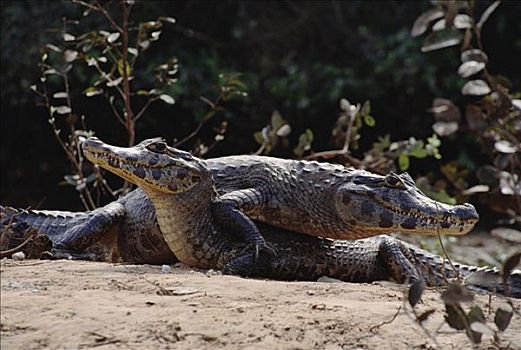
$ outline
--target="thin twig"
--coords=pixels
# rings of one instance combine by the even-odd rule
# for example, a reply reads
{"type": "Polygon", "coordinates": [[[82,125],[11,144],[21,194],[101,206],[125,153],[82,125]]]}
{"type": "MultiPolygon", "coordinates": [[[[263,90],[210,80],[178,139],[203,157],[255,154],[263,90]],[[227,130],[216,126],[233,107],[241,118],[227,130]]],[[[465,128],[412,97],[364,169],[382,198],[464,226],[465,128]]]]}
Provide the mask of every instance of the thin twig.
{"type": "Polygon", "coordinates": [[[150,104],[158,99],[157,97],[152,97],[154,98],[149,98],[147,102],[146,103],[136,115],[134,118],[134,122],[136,121],[143,115],[150,105],[150,104]]]}
{"type": "Polygon", "coordinates": [[[186,142],[198,134],[201,129],[213,116],[219,112],[225,109],[218,105],[223,97],[222,93],[216,100],[214,103],[203,97],[200,97],[202,101],[206,102],[211,106],[211,110],[203,117],[196,127],[191,133],[181,140],[175,143],[174,147],[177,147],[182,144],[186,142]]]}
{"type": "MultiPolygon", "coordinates": [[[[437,224],[436,229],[436,231],[439,242],[443,252],[451,267],[456,274],[457,279],[460,284],[462,283],[461,277],[459,271],[455,266],[452,261],[444,245],[441,237],[440,228],[437,224]]],[[[439,213],[439,207],[437,202],[435,201],[434,203],[436,207],[436,209],[439,213]]]]}
{"type": "Polygon", "coordinates": [[[28,243],[38,236],[38,232],[36,231],[32,232],[29,237],[23,242],[19,245],[13,248],[6,250],[0,251],[0,258],[3,258],[8,256],[11,254],[16,252],[22,248],[28,243]]]}
{"type": "Polygon", "coordinates": [[[378,328],[379,328],[384,325],[392,323],[397,317],[401,311],[402,305],[400,305],[390,320],[386,321],[384,321],[376,325],[372,326],[369,330],[371,332],[378,328]]]}

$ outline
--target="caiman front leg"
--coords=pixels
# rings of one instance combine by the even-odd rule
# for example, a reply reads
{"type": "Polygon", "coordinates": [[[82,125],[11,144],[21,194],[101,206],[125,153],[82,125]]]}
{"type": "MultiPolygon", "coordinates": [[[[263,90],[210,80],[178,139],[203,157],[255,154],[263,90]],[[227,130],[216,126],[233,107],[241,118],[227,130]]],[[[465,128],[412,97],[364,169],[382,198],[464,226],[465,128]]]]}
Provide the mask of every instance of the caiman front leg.
{"type": "Polygon", "coordinates": [[[244,249],[246,250],[253,245],[255,248],[255,257],[258,258],[260,251],[264,251],[272,255],[276,254],[274,248],[267,244],[256,225],[248,216],[241,211],[241,208],[260,206],[265,202],[261,193],[255,189],[245,189],[231,192],[220,196],[212,205],[212,212],[213,220],[223,232],[231,232],[231,236],[237,236],[242,241],[246,242],[249,245],[244,249]]]}
{"type": "Polygon", "coordinates": [[[407,248],[400,242],[390,237],[388,237],[380,242],[378,253],[378,259],[387,270],[388,277],[398,283],[412,283],[422,278],[420,266],[416,266],[417,264],[421,264],[421,262],[417,261],[407,248]]]}

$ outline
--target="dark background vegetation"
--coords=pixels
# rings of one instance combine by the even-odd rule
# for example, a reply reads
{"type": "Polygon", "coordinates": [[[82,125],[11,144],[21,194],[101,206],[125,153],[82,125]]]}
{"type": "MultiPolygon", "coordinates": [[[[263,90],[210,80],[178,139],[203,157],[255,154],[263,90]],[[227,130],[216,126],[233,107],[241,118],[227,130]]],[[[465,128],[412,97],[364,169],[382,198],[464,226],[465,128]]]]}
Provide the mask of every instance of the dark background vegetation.
{"type": "MultiPolygon", "coordinates": [[[[217,116],[201,133],[201,138],[212,138],[211,128],[226,119],[229,127],[224,139],[204,157],[253,152],[259,147],[252,135],[267,124],[273,111],[277,109],[292,126],[291,143],[296,143],[299,134],[309,127],[314,133],[313,150],[331,149],[330,135],[338,115],[338,104],[341,97],[357,103],[370,99],[376,127],[364,129],[360,150],[366,149],[382,135],[389,133],[392,139],[425,138],[432,135],[433,117],[428,111],[434,97],[446,97],[458,104],[466,102],[459,92],[465,81],[456,74],[460,61],[457,47],[426,53],[421,53],[422,38],[411,38],[410,30],[416,18],[432,5],[427,1],[333,1],[311,2],[292,1],[246,2],[224,1],[142,1],[133,8],[132,20],[138,22],[165,16],[175,17],[178,23],[163,32],[161,38],[140,63],[142,71],[152,73],[152,68],[174,55],[179,61],[179,80],[172,92],[177,104],[155,103],[136,126],[137,141],[161,135],[169,140],[183,137],[193,130],[208,108],[198,97],[214,98],[218,74],[222,72],[241,72],[249,97],[224,103],[228,111],[217,116]]],[[[69,186],[58,186],[67,170],[68,163],[58,143],[54,140],[45,109],[36,105],[37,98],[28,88],[39,79],[40,46],[55,40],[64,17],[80,19],[84,10],[68,1],[1,1],[1,146],[0,151],[1,171],[0,203],[18,207],[35,207],[74,210],[83,209],[75,190],[69,186]]],[[[502,4],[489,20],[483,33],[484,48],[489,55],[489,71],[507,76],[515,88],[521,85],[521,5],[516,1],[509,1],[502,4]]],[[[441,142],[442,161],[431,158],[412,161],[410,171],[414,177],[438,169],[440,162],[456,161],[473,170],[483,161],[483,154],[475,141],[457,132],[441,142]]],[[[94,99],[77,99],[75,107],[85,114],[88,126],[106,143],[125,145],[125,130],[114,119],[107,104],[94,99]]],[[[106,25],[102,20],[93,18],[82,22],[82,26],[93,27],[106,25]]],[[[291,148],[276,150],[275,156],[293,157],[291,148]]],[[[490,1],[477,2],[478,8],[486,8],[490,1]]]]}

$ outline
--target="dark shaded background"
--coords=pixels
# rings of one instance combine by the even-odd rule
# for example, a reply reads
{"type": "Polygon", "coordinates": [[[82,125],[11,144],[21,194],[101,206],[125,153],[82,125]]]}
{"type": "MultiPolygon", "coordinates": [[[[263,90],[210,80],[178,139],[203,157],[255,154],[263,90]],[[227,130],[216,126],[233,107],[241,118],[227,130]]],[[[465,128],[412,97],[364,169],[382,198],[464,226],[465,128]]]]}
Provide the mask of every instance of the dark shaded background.
{"type": "MultiPolygon", "coordinates": [[[[140,70],[152,73],[151,68],[175,55],[180,61],[179,82],[173,91],[176,105],[155,104],[137,124],[137,140],[160,135],[170,140],[183,137],[193,129],[207,109],[198,96],[215,97],[215,86],[219,72],[242,72],[250,96],[246,100],[227,103],[228,112],[217,117],[201,134],[203,138],[212,136],[210,128],[225,119],[230,125],[225,140],[207,157],[252,152],[258,147],[251,135],[267,123],[273,110],[279,110],[294,128],[290,138],[293,142],[307,127],[315,132],[314,150],[328,149],[331,130],[337,117],[339,99],[344,97],[353,102],[371,101],[377,124],[374,129],[364,129],[361,149],[367,148],[380,135],[390,133],[393,139],[403,139],[412,136],[422,138],[432,135],[432,117],[427,111],[434,97],[449,97],[458,104],[464,102],[458,91],[465,82],[455,73],[459,64],[459,52],[457,47],[426,54],[420,52],[422,38],[411,38],[409,32],[415,19],[431,5],[426,1],[338,1],[316,2],[282,1],[273,2],[147,1],[135,5],[132,19],[137,22],[167,15],[177,18],[177,25],[163,31],[161,39],[142,58],[140,70]]],[[[28,88],[39,78],[39,46],[56,40],[62,17],[79,19],[83,10],[71,2],[53,1],[1,1],[1,133],[0,150],[1,172],[0,200],[2,204],[24,207],[83,209],[75,190],[68,186],[57,186],[68,172],[68,164],[58,143],[54,140],[45,110],[35,104],[36,99],[28,88]]],[[[521,8],[518,1],[509,1],[502,4],[485,25],[483,41],[490,58],[489,71],[508,76],[517,88],[521,78],[521,8]]],[[[107,103],[81,97],[74,100],[75,107],[87,116],[87,124],[106,142],[124,145],[126,139],[125,132],[112,116],[107,103]]],[[[443,140],[442,153],[445,161],[464,158],[477,163],[482,155],[474,143],[457,135],[443,140]]],[[[413,175],[437,167],[435,160],[416,160],[411,169],[413,175]]],[[[109,27],[102,20],[91,15],[83,20],[80,29],[109,27]]],[[[290,150],[280,150],[276,155],[291,156],[290,150]]],[[[477,3],[478,10],[486,7],[490,1],[477,3]]],[[[144,76],[141,81],[146,85],[148,77],[144,76]]]]}

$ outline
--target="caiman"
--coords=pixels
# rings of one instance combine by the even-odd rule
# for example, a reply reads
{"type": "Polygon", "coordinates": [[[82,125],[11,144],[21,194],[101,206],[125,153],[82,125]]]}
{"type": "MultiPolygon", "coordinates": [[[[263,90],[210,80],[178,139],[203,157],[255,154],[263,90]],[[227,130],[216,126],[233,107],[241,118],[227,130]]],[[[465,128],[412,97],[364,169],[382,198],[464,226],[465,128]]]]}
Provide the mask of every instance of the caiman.
{"type": "MultiPolygon", "coordinates": [[[[337,165],[312,161],[288,160],[272,157],[243,155],[209,159],[205,162],[215,181],[215,186],[219,195],[212,208],[217,222],[232,215],[235,220],[224,220],[226,224],[235,223],[240,233],[251,243],[263,246],[263,239],[249,218],[293,231],[336,239],[354,239],[397,231],[416,234],[463,234],[468,232],[479,218],[473,206],[469,204],[450,206],[430,199],[421,192],[407,173],[399,175],[393,173],[383,176],[337,165]]],[[[118,243],[124,260],[153,263],[171,254],[156,247],[164,247],[161,232],[157,227],[154,206],[140,188],[116,201],[94,211],[75,213],[59,211],[20,210],[0,207],[4,226],[16,216],[14,224],[35,229],[51,237],[56,246],[65,246],[79,250],[83,250],[108,232],[116,230],[119,234],[118,243]]],[[[152,139],[135,146],[134,150],[147,160],[152,167],[151,177],[156,178],[162,177],[162,169],[154,166],[164,153],[181,159],[203,161],[192,157],[190,153],[170,147],[161,139],[152,139]]],[[[133,161],[136,155],[127,152],[128,161],[133,161]]],[[[136,177],[142,175],[137,169],[136,177]]]]}
{"type": "MultiPolygon", "coordinates": [[[[84,147],[93,154],[89,158],[115,172],[123,168],[129,169],[128,179],[152,190],[152,200],[156,196],[163,207],[158,213],[166,229],[163,233],[157,226],[155,211],[149,198],[139,188],[117,201],[91,212],[77,213],[42,211],[18,211],[3,207],[4,222],[14,221],[13,227],[32,228],[48,233],[55,246],[77,249],[85,248],[114,228],[118,234],[118,250],[123,261],[154,263],[172,263],[175,259],[161,235],[171,237],[180,233],[189,237],[181,237],[182,255],[188,255],[186,262],[191,266],[222,268],[233,255],[244,250],[244,243],[224,232],[214,220],[212,207],[218,198],[208,164],[181,151],[182,156],[175,155],[173,151],[160,153],[152,168],[148,162],[151,150],[158,146],[146,147],[163,141],[151,140],[131,149],[108,146],[95,139],[88,139],[84,147]],[[174,168],[155,176],[153,171],[174,165],[183,170],[174,173],[184,175],[171,178],[174,168]],[[172,195],[170,186],[180,193],[172,195]],[[183,228],[179,231],[175,231],[179,224],[183,228]],[[128,159],[131,150],[132,158],[128,159]]],[[[256,222],[262,234],[277,251],[277,255],[261,261],[255,261],[254,268],[246,274],[289,280],[315,280],[321,276],[328,276],[354,282],[368,282],[380,280],[410,281],[420,276],[432,285],[442,284],[445,279],[439,276],[454,277],[456,272],[440,257],[388,236],[383,236],[353,241],[334,240],[308,236],[256,222]]],[[[455,267],[463,278],[474,271],[481,271],[497,282],[498,269],[479,268],[455,263],[455,267]]],[[[521,272],[515,270],[510,279],[512,296],[521,297],[521,272]]],[[[488,288],[501,292],[504,285],[496,283],[488,288]]]]}
{"type": "MultiPolygon", "coordinates": [[[[424,279],[431,285],[439,285],[445,282],[444,276],[453,277],[457,274],[467,276],[473,271],[480,270],[494,281],[498,281],[499,274],[497,270],[454,264],[456,271],[440,257],[390,237],[384,236],[352,241],[334,240],[307,236],[279,228],[263,225],[259,226],[262,234],[278,253],[268,256],[262,252],[260,257],[267,256],[258,260],[252,255],[243,255],[244,259],[252,259],[246,271],[234,262],[242,254],[246,243],[236,239],[234,234],[223,229],[222,225],[216,223],[215,213],[212,207],[219,199],[212,173],[204,161],[185,153],[182,157],[163,148],[163,141],[151,140],[135,147],[125,148],[110,146],[93,137],[85,141],[82,146],[85,156],[94,163],[139,186],[153,203],[161,231],[169,247],[183,263],[193,267],[226,269],[240,274],[280,279],[313,279],[325,275],[348,281],[367,282],[382,279],[388,279],[400,282],[424,279]]],[[[521,271],[515,270],[509,278],[511,294],[521,298],[521,271]]],[[[503,286],[499,282],[492,285],[495,290],[502,290],[503,286]]]]}

